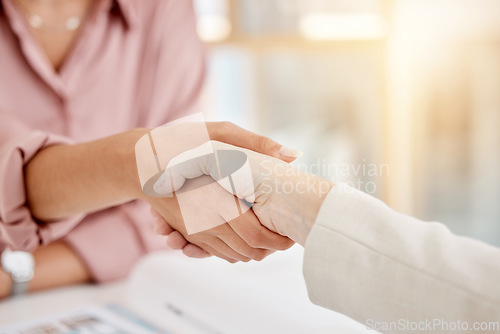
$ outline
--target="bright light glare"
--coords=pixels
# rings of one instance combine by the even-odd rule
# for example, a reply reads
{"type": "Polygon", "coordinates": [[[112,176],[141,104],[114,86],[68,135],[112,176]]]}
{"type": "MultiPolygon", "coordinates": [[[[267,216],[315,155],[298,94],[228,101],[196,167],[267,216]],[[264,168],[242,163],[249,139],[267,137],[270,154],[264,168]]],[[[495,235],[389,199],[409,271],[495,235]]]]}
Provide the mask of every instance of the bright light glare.
{"type": "Polygon", "coordinates": [[[199,36],[203,41],[208,42],[214,42],[221,41],[225,39],[230,35],[232,27],[227,17],[219,15],[203,15],[198,18],[197,23],[197,31],[199,36]]]}
{"type": "Polygon", "coordinates": [[[374,13],[311,13],[304,16],[300,21],[300,31],[303,36],[312,40],[349,40],[372,39],[378,39],[384,36],[385,32],[385,24],[381,16],[374,13]]]}

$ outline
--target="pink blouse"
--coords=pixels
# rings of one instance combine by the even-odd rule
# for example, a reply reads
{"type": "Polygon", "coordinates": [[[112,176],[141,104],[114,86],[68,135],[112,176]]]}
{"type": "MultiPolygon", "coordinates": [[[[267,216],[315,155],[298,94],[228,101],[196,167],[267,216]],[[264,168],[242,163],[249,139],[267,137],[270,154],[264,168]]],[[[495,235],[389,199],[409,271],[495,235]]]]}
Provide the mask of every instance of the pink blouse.
{"type": "Polygon", "coordinates": [[[146,252],[163,247],[165,241],[153,233],[153,222],[147,204],[136,201],[88,215],[50,223],[34,221],[26,202],[23,167],[38,151],[51,144],[89,141],[137,127],[154,127],[194,111],[204,77],[205,65],[203,47],[196,34],[194,13],[190,0],[97,0],[93,11],[84,24],[77,40],[59,72],[55,72],[31,33],[25,17],[10,0],[0,0],[0,251],[6,247],[30,251],[63,237],[86,263],[96,281],[105,281],[121,277],[126,274],[134,262],[146,252]]]}

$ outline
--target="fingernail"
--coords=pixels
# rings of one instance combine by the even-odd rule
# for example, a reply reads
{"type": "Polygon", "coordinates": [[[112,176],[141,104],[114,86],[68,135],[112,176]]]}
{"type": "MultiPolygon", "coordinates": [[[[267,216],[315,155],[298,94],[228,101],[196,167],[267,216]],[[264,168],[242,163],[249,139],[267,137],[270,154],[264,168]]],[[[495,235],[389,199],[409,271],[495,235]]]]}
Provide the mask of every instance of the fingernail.
{"type": "Polygon", "coordinates": [[[282,146],[279,151],[279,154],[282,156],[294,158],[298,158],[304,155],[303,154],[301,151],[300,151],[282,146]]]}
{"type": "Polygon", "coordinates": [[[161,175],[160,177],[155,183],[153,187],[155,192],[160,193],[162,191],[165,184],[165,175],[161,175]]]}

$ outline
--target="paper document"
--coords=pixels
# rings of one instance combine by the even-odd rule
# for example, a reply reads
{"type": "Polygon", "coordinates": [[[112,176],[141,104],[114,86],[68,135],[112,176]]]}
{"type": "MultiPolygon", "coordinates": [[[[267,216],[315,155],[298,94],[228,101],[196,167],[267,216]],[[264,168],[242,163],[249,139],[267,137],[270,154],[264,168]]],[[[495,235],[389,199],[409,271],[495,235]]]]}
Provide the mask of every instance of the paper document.
{"type": "Polygon", "coordinates": [[[68,312],[36,320],[16,324],[6,327],[0,328],[0,334],[171,334],[169,332],[159,329],[149,324],[120,306],[110,305],[106,307],[95,306],[68,312]]]}

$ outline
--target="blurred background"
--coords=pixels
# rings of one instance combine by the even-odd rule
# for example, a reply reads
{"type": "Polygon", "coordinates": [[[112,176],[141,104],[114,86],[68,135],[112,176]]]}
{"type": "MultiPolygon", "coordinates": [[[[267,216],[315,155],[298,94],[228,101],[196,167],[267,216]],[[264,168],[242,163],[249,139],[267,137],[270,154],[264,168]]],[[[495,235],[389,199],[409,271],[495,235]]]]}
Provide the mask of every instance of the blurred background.
{"type": "MultiPolygon", "coordinates": [[[[500,0],[194,0],[200,38],[206,43],[208,71],[201,104],[208,120],[227,120],[272,138],[287,146],[301,150],[305,154],[294,163],[297,167],[333,180],[347,183],[382,200],[394,209],[427,221],[441,221],[454,232],[500,246],[500,49],[500,0]]],[[[296,246],[292,250],[275,254],[266,261],[230,265],[213,258],[202,262],[169,252],[149,256],[134,269],[130,279],[98,287],[87,284],[9,300],[0,304],[0,326],[16,321],[28,324],[34,319],[92,304],[105,305],[113,301],[154,324],[186,333],[194,333],[193,329],[183,330],[184,326],[217,328],[221,325],[244,326],[246,331],[264,333],[253,328],[260,326],[272,333],[282,332],[313,333],[311,329],[335,325],[335,329],[321,333],[369,333],[365,325],[355,323],[343,316],[312,305],[308,299],[302,275],[302,249],[296,246]],[[260,320],[249,323],[248,313],[260,320]]]]}
{"type": "Polygon", "coordinates": [[[227,120],[264,134],[305,153],[296,163],[298,167],[334,180],[346,182],[383,200],[395,209],[422,219],[444,222],[455,233],[474,237],[500,246],[500,75],[500,0],[196,0],[199,36],[207,43],[209,70],[202,104],[209,120],[227,120]]]}

